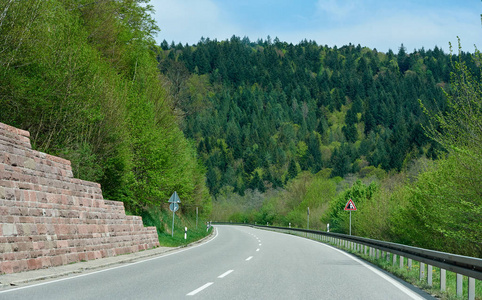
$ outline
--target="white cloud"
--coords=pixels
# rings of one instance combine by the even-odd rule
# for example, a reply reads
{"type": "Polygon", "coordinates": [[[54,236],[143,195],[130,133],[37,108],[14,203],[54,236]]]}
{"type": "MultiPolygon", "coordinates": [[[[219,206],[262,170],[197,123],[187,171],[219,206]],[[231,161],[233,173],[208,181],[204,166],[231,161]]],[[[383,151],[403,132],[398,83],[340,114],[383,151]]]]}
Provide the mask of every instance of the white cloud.
{"type": "MultiPolygon", "coordinates": [[[[467,8],[445,9],[434,7],[409,7],[405,2],[399,6],[389,5],[372,7],[373,1],[349,0],[340,1],[332,0],[315,0],[317,5],[315,16],[303,15],[310,27],[288,29],[273,21],[254,29],[247,25],[248,21],[236,23],[230,14],[236,14],[238,11],[224,11],[217,3],[221,0],[151,0],[156,10],[156,21],[161,30],[156,39],[159,43],[163,40],[194,44],[202,37],[221,40],[228,39],[233,35],[242,37],[247,36],[253,41],[259,38],[278,37],[282,40],[296,44],[304,39],[314,40],[319,44],[339,47],[350,43],[376,48],[380,51],[397,50],[402,42],[408,51],[421,48],[432,49],[436,45],[448,51],[449,40],[456,47],[457,35],[461,38],[463,50],[472,52],[475,44],[482,49],[482,35],[480,23],[480,15],[467,8]]],[[[284,23],[283,15],[275,18],[284,23]]]]}
{"type": "Polygon", "coordinates": [[[193,44],[198,42],[201,37],[215,39],[213,38],[223,39],[231,37],[234,33],[240,31],[237,27],[229,21],[226,14],[211,0],[154,0],[150,3],[155,7],[155,18],[157,23],[161,30],[158,34],[157,41],[167,40],[170,44],[171,41],[193,44]]]}
{"type": "MultiPolygon", "coordinates": [[[[281,40],[287,40],[294,42],[300,41],[303,37],[309,40],[314,40],[319,44],[331,46],[337,45],[339,47],[351,43],[376,48],[380,51],[387,51],[391,49],[396,52],[402,42],[409,52],[419,48],[432,49],[436,46],[440,47],[447,53],[449,49],[449,41],[456,47],[458,35],[461,39],[463,50],[473,52],[475,43],[479,48],[482,44],[482,29],[480,25],[480,15],[462,10],[443,11],[433,9],[429,11],[405,11],[400,9],[382,10],[362,13],[352,12],[358,14],[356,21],[336,25],[321,23],[309,30],[280,33],[278,35],[281,40]]],[[[317,3],[322,3],[334,4],[328,9],[337,10],[338,4],[332,0],[321,0],[317,3]]],[[[340,12],[348,13],[349,9],[341,8],[340,12]]],[[[348,14],[345,18],[356,19],[348,14]]]]}
{"type": "Polygon", "coordinates": [[[316,4],[317,9],[319,14],[323,15],[325,14],[329,17],[340,20],[340,19],[344,19],[350,15],[354,13],[360,8],[359,1],[349,0],[318,0],[316,4]]]}

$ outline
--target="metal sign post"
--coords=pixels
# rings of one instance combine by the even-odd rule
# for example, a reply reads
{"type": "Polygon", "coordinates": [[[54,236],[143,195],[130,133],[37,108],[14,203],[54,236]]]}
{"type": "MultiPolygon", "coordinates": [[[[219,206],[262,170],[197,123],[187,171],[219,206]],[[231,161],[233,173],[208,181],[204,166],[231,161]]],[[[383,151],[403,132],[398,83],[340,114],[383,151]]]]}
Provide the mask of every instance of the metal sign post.
{"type": "Polygon", "coordinates": [[[346,205],[344,209],[345,211],[349,211],[350,212],[349,227],[349,235],[351,235],[351,213],[352,211],[356,211],[357,209],[352,199],[349,199],[349,200],[346,205]]]}
{"type": "Polygon", "coordinates": [[[349,234],[351,237],[351,212],[350,210],[349,223],[349,234]]]}
{"type": "Polygon", "coordinates": [[[170,198],[168,202],[170,203],[169,207],[172,212],[173,212],[172,231],[172,236],[173,238],[174,231],[174,227],[175,213],[179,208],[179,203],[181,202],[179,196],[178,196],[176,191],[175,191],[170,198]]]}
{"type": "Polygon", "coordinates": [[[308,206],[307,211],[307,230],[309,230],[309,222],[310,210],[308,206]]]}

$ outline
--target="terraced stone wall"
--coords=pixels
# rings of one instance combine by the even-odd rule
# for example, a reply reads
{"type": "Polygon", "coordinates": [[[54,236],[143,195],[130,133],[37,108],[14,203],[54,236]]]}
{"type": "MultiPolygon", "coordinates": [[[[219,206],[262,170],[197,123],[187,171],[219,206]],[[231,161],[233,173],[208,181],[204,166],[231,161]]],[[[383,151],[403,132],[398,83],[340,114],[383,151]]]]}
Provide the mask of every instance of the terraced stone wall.
{"type": "Polygon", "coordinates": [[[73,178],[70,161],[33,150],[30,143],[29,132],[0,123],[0,274],[32,270],[139,251],[159,246],[158,235],[155,227],[144,227],[140,216],[126,216],[123,202],[104,200],[100,184],[73,178]]]}

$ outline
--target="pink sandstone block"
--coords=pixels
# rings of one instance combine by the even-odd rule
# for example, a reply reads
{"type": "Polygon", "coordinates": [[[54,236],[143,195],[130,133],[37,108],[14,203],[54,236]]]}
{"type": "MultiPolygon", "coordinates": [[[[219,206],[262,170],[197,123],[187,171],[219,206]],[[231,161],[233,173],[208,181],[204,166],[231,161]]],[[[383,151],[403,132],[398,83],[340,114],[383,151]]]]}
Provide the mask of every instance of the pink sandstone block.
{"type": "Polygon", "coordinates": [[[26,260],[18,260],[14,262],[13,267],[13,272],[15,273],[23,271],[28,270],[28,265],[26,260]]]}
{"type": "Polygon", "coordinates": [[[4,262],[0,262],[0,273],[7,274],[13,273],[13,268],[14,262],[12,261],[2,261],[4,262]]]}
{"type": "Polygon", "coordinates": [[[95,254],[94,252],[87,252],[87,256],[88,260],[92,260],[96,259],[95,254]]]}
{"type": "Polygon", "coordinates": [[[101,251],[94,251],[94,259],[98,259],[103,257],[101,251]]]}
{"type": "Polygon", "coordinates": [[[37,196],[37,192],[35,191],[28,191],[29,195],[29,201],[33,202],[37,202],[38,201],[37,196]]]}
{"type": "Polygon", "coordinates": [[[38,234],[46,234],[48,232],[46,224],[36,224],[38,234]]]}
{"type": "Polygon", "coordinates": [[[82,253],[78,253],[78,257],[79,261],[86,261],[88,260],[88,256],[86,252],[80,252],[82,253]]]}
{"type": "Polygon", "coordinates": [[[15,129],[15,133],[18,135],[29,138],[30,136],[30,135],[29,131],[24,130],[13,127],[10,128],[15,129]]]}
{"type": "Polygon", "coordinates": [[[69,244],[68,246],[68,241],[66,240],[58,240],[57,242],[56,240],[56,245],[57,243],[56,247],[59,248],[68,248],[69,244]]]}
{"type": "MultiPolygon", "coordinates": [[[[11,252],[9,253],[4,253],[3,256],[4,260],[8,261],[12,261],[16,259],[16,254],[15,252],[11,252]]],[[[13,249],[17,248],[15,247],[17,246],[12,246],[13,249]]],[[[16,251],[15,249],[14,251],[16,251]]]]}
{"type": "Polygon", "coordinates": [[[42,265],[41,264],[41,260],[34,258],[30,259],[28,259],[27,262],[28,268],[29,270],[33,270],[40,269],[42,265]]]}
{"type": "Polygon", "coordinates": [[[66,254],[67,263],[70,263],[79,262],[79,257],[78,253],[68,253],[70,254],[66,254]]]}
{"type": "Polygon", "coordinates": [[[61,256],[53,256],[50,258],[51,264],[51,266],[59,266],[63,264],[63,261],[61,256]]]}
{"type": "Polygon", "coordinates": [[[51,258],[49,257],[40,257],[40,262],[41,268],[47,268],[52,266],[51,262],[51,258]]]}

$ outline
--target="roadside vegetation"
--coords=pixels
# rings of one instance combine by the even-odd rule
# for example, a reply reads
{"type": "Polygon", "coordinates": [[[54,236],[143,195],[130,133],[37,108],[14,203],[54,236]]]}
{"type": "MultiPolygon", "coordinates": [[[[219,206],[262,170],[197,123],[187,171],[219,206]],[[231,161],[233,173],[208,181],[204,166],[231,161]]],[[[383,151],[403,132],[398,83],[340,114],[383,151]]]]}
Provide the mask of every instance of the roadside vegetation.
{"type": "Polygon", "coordinates": [[[174,217],[174,236],[172,232],[173,213],[167,209],[151,208],[148,210],[144,210],[141,215],[146,226],[156,226],[159,238],[160,246],[169,247],[173,247],[184,246],[207,237],[212,232],[213,228],[207,225],[208,220],[205,217],[188,214],[181,214],[177,211],[174,217]],[[185,227],[187,227],[187,234],[185,239],[185,227]]]}
{"type": "MultiPolygon", "coordinates": [[[[158,29],[150,15],[151,7],[138,0],[105,1],[71,0],[30,0],[20,1],[0,0],[0,122],[30,131],[32,145],[34,149],[71,160],[74,177],[101,183],[104,197],[113,200],[123,201],[127,210],[135,215],[143,214],[166,203],[173,192],[177,191],[182,201],[180,214],[193,215],[197,206],[201,216],[208,216],[211,208],[211,198],[205,183],[205,170],[196,152],[196,146],[185,137],[179,126],[179,119],[173,112],[175,108],[160,78],[154,51],[155,45],[153,36],[158,29]]],[[[156,222],[161,233],[163,227],[156,222]]]]}

